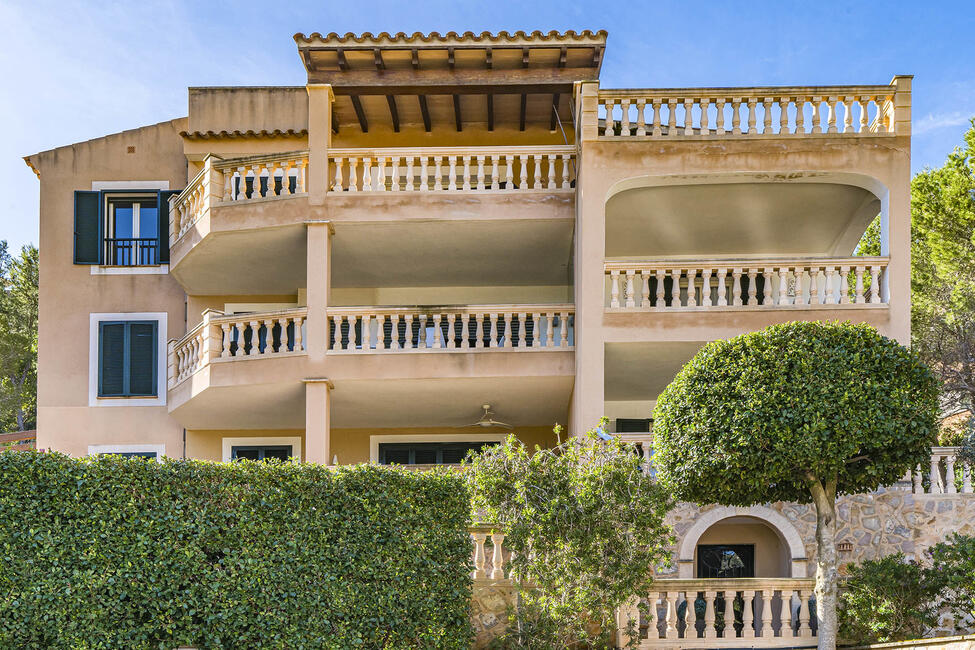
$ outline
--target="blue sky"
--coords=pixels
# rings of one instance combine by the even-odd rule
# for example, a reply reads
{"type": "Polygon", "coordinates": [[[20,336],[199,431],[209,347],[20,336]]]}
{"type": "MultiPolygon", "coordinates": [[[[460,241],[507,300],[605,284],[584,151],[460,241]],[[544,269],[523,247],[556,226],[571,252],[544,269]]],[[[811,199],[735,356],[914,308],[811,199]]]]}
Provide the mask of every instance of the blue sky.
{"type": "Polygon", "coordinates": [[[914,74],[913,170],[940,165],[949,151],[959,144],[975,108],[975,18],[970,1],[798,2],[790,0],[726,2],[699,1],[587,2],[528,0],[491,2],[375,0],[261,2],[208,0],[191,2],[0,0],[0,68],[4,76],[0,99],[0,123],[7,127],[0,145],[0,237],[15,246],[37,241],[38,181],[20,159],[27,154],[185,115],[187,85],[301,85],[305,81],[292,38],[295,32],[465,31],[605,29],[610,33],[601,78],[604,87],[884,84],[895,74],[914,74]]]}

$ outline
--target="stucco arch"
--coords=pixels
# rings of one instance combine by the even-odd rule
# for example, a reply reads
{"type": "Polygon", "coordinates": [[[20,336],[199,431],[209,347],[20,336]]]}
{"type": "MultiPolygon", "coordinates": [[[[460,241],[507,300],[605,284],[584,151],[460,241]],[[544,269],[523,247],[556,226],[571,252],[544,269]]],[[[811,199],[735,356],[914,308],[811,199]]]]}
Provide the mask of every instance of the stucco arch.
{"type": "Polygon", "coordinates": [[[699,517],[684,536],[679,548],[678,558],[680,578],[693,578],[693,570],[695,550],[701,537],[712,525],[731,517],[750,517],[763,521],[777,532],[788,547],[791,561],[791,577],[796,578],[806,577],[807,562],[805,546],[795,526],[783,515],[765,506],[737,507],[721,506],[708,511],[699,517]]]}

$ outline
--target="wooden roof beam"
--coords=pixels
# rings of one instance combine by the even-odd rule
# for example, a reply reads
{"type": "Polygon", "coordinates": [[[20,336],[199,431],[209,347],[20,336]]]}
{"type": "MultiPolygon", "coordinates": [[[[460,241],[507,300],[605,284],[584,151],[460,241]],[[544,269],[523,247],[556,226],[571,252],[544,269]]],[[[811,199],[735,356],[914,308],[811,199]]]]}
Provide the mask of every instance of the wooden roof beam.
{"type": "Polygon", "coordinates": [[[455,69],[455,65],[454,48],[450,47],[448,50],[448,65],[449,69],[453,71],[455,69]]]}
{"type": "Polygon", "coordinates": [[[387,102],[389,106],[390,114],[394,132],[398,133],[400,130],[400,122],[396,103],[394,95],[386,95],[387,102]]]}
{"type": "Polygon", "coordinates": [[[487,47],[485,51],[485,61],[486,69],[491,70],[493,67],[493,51],[491,47],[487,47]]]}
{"type": "Polygon", "coordinates": [[[525,131],[526,127],[527,99],[527,93],[522,93],[520,97],[520,110],[519,127],[520,131],[525,131]]]}
{"type": "Polygon", "coordinates": [[[597,45],[593,47],[593,55],[592,60],[591,67],[596,68],[600,67],[603,50],[601,46],[597,45]]]}
{"type": "Polygon", "coordinates": [[[418,55],[418,49],[414,47],[411,50],[411,60],[412,66],[414,70],[420,70],[420,65],[418,55]]]}
{"type": "Polygon", "coordinates": [[[431,119],[426,96],[421,94],[418,96],[422,118],[423,119],[424,127],[426,132],[431,132],[431,119]]]}
{"type": "Polygon", "coordinates": [[[561,68],[565,68],[567,60],[567,46],[563,45],[560,49],[559,66],[561,68]]]}
{"type": "Polygon", "coordinates": [[[558,109],[560,98],[560,93],[554,93],[552,97],[552,112],[550,120],[550,131],[554,132],[556,130],[558,119],[558,109]]]}
{"type": "Polygon", "coordinates": [[[456,128],[457,132],[462,132],[462,118],[460,100],[460,96],[454,93],[453,98],[453,104],[455,116],[456,128]]]}
{"type": "Polygon", "coordinates": [[[349,68],[344,52],[340,47],[336,51],[338,63],[340,70],[344,72],[348,70],[349,68]]]}
{"type": "Polygon", "coordinates": [[[529,65],[529,57],[530,47],[522,47],[522,67],[526,69],[529,65]]]}
{"type": "Polygon", "coordinates": [[[331,113],[331,126],[333,134],[339,134],[339,124],[337,115],[334,109],[334,104],[331,113]]]}
{"type": "Polygon", "coordinates": [[[363,133],[368,133],[368,123],[362,107],[361,101],[358,95],[352,95],[351,98],[354,110],[360,124],[361,129],[363,133]]]}
{"type": "Polygon", "coordinates": [[[380,48],[374,48],[374,59],[376,68],[379,73],[385,71],[385,64],[383,58],[382,53],[380,48]]]}
{"type": "Polygon", "coordinates": [[[494,131],[494,98],[493,94],[487,93],[487,127],[488,131],[494,131]]]}

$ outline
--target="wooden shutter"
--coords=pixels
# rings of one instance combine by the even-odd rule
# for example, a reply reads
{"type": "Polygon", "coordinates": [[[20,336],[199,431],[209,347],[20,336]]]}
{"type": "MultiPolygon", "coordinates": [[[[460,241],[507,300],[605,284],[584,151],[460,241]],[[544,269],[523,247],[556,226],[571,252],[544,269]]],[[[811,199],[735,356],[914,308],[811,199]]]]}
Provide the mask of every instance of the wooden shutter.
{"type": "Polygon", "coordinates": [[[74,191],[74,264],[101,264],[101,228],[100,193],[96,191],[74,191]]]}
{"type": "Polygon", "coordinates": [[[129,384],[127,394],[131,395],[150,396],[156,396],[156,322],[133,322],[128,324],[128,374],[129,384]]]}
{"type": "Polygon", "coordinates": [[[126,324],[117,322],[106,323],[100,323],[99,334],[99,378],[98,395],[106,397],[125,395],[125,336],[126,324]]]}
{"type": "Polygon", "coordinates": [[[169,252],[169,201],[170,197],[180,193],[180,191],[174,190],[163,190],[158,193],[157,213],[159,221],[158,230],[158,262],[161,264],[168,264],[170,259],[169,252]]]}

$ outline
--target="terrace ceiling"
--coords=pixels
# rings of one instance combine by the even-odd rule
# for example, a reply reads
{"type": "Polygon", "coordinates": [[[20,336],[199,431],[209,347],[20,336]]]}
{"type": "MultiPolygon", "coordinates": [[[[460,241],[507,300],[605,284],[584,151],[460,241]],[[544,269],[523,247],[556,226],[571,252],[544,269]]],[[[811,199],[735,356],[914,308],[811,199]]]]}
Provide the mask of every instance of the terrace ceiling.
{"type": "Polygon", "coordinates": [[[561,124],[572,123],[572,89],[575,81],[598,79],[606,40],[606,31],[586,32],[480,33],[382,34],[344,35],[298,34],[294,36],[310,84],[330,84],[334,94],[333,131],[345,123],[357,124],[364,133],[380,119],[397,133],[405,123],[416,124],[429,133],[437,121],[448,121],[459,132],[472,122],[485,123],[489,131],[504,123],[524,131],[527,125],[546,124],[552,132],[561,124]]]}

